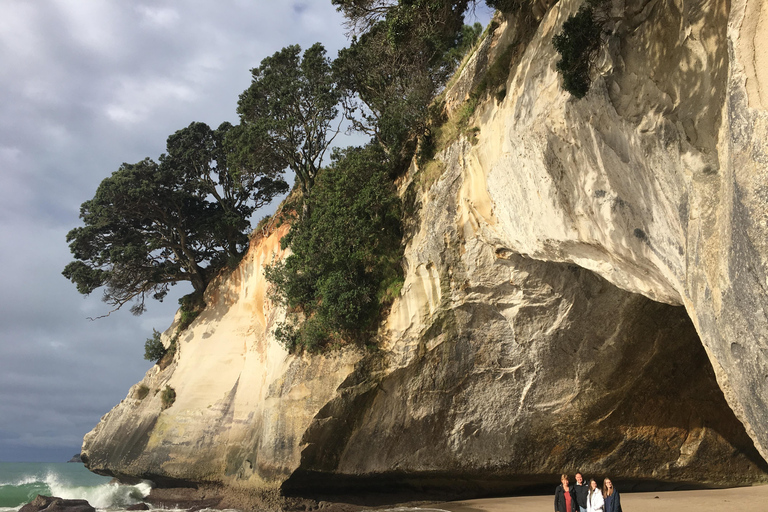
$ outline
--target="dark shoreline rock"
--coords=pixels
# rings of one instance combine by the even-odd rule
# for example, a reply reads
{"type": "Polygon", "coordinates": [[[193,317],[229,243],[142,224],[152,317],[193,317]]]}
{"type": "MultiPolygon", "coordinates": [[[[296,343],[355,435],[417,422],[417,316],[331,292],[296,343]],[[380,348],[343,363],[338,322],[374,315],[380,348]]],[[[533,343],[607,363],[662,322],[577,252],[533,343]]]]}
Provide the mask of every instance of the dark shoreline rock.
{"type": "Polygon", "coordinates": [[[86,500],[78,499],[67,499],[38,495],[34,500],[20,508],[19,512],[96,512],[96,509],[89,504],[86,500]]]}
{"type": "Polygon", "coordinates": [[[223,497],[217,489],[211,488],[188,488],[178,487],[176,488],[153,488],[148,496],[144,498],[144,502],[154,507],[194,510],[200,510],[206,508],[217,509],[222,502],[223,497]]]}

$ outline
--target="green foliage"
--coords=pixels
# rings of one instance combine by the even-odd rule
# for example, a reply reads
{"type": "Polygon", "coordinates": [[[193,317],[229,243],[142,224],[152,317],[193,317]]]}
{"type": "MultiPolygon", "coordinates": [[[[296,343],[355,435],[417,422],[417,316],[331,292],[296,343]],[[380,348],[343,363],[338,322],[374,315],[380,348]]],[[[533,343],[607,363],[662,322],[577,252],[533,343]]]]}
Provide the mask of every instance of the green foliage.
{"type": "Polygon", "coordinates": [[[459,33],[456,46],[452,48],[448,51],[447,58],[452,61],[457,66],[463,58],[476,43],[483,31],[483,26],[478,22],[476,22],[472,25],[464,25],[459,33]]]}
{"type": "Polygon", "coordinates": [[[80,214],[84,226],[73,229],[66,235],[75,260],[65,267],[63,274],[77,285],[78,291],[86,295],[101,287],[105,288],[103,300],[118,309],[133,299],[132,313],[137,314],[144,312],[147,295],[162,301],[170,286],[180,281],[190,281],[197,293],[202,294],[211,277],[232,258],[243,254],[248,243],[249,218],[255,209],[267,204],[274,196],[287,190],[287,184],[277,177],[278,169],[263,166],[248,170],[228,166],[229,156],[236,151],[227,141],[229,133],[234,129],[228,122],[213,130],[203,123],[193,123],[167,138],[167,152],[156,162],[148,158],[134,164],[124,164],[100,184],[93,198],[82,204],[80,214]]]}
{"type": "Polygon", "coordinates": [[[247,163],[264,159],[289,168],[294,171],[301,184],[303,194],[308,196],[325,154],[339,130],[330,128],[338,114],[338,106],[341,95],[332,72],[330,59],[326,58],[326,51],[319,42],[300,55],[301,48],[297,45],[288,46],[263,60],[258,68],[252,69],[252,84],[240,95],[237,111],[240,116],[242,130],[238,135],[239,140],[244,141],[239,147],[249,148],[249,152],[239,160],[247,163]]]}
{"type": "Polygon", "coordinates": [[[149,387],[143,384],[141,384],[136,390],[135,395],[138,400],[143,400],[148,395],[149,391],[149,387]]]}
{"type": "Polygon", "coordinates": [[[564,22],[562,32],[553,36],[552,42],[555,49],[561,55],[561,59],[557,62],[556,67],[563,78],[563,88],[575,97],[579,99],[584,97],[588,91],[591,84],[591,79],[590,75],[594,59],[601,45],[601,38],[602,28],[595,15],[594,3],[588,3],[580,7],[576,14],[571,16],[564,22]]]}
{"type": "Polygon", "coordinates": [[[508,46],[494,61],[489,67],[485,74],[478,85],[474,95],[479,97],[487,92],[494,93],[505,83],[509,77],[511,63],[518,45],[513,43],[508,46]]]}
{"type": "Polygon", "coordinates": [[[348,48],[341,50],[334,66],[344,93],[345,111],[355,130],[368,134],[384,148],[394,173],[399,173],[409,164],[419,141],[427,132],[430,103],[455,67],[460,54],[476,40],[477,27],[464,27],[463,16],[469,1],[417,0],[390,2],[379,0],[333,0],[335,4],[358,33],[348,48]]]}
{"type": "Polygon", "coordinates": [[[179,299],[180,311],[180,318],[177,330],[177,334],[187,329],[194,320],[202,311],[205,305],[201,294],[194,293],[186,295],[179,299]]]}
{"type": "Polygon", "coordinates": [[[162,407],[163,410],[167,409],[173,405],[175,401],[176,397],[176,393],[174,388],[173,388],[168,385],[162,391],[161,397],[162,407]]]}
{"type": "Polygon", "coordinates": [[[160,339],[161,333],[153,328],[153,335],[145,341],[145,350],[144,359],[148,361],[152,361],[156,363],[160,361],[166,353],[167,350],[160,339]]]}
{"type": "Polygon", "coordinates": [[[500,101],[506,96],[506,89],[504,85],[509,75],[511,63],[518,45],[513,43],[508,46],[490,65],[486,72],[469,94],[468,98],[453,114],[450,118],[431,117],[432,125],[420,149],[420,165],[425,166],[439,150],[443,149],[461,135],[466,136],[472,143],[476,142],[479,129],[469,126],[470,121],[480,103],[488,94],[493,92],[496,99],[500,101]]]}
{"type": "Polygon", "coordinates": [[[391,301],[398,282],[402,282],[401,247],[400,202],[393,184],[389,178],[385,155],[379,146],[371,145],[364,148],[351,148],[334,152],[332,165],[320,173],[309,201],[308,214],[295,222],[281,243],[285,247],[290,245],[293,254],[284,261],[267,269],[266,277],[274,286],[273,298],[294,312],[288,321],[276,330],[277,337],[292,351],[314,350],[329,344],[361,340],[373,330],[383,303],[391,301]]]}
{"type": "Polygon", "coordinates": [[[263,232],[266,228],[269,223],[272,219],[272,215],[268,215],[263,217],[262,217],[257,224],[257,225],[255,229],[256,232],[263,232]]]}
{"type": "Polygon", "coordinates": [[[510,13],[515,12],[520,9],[523,0],[485,0],[485,2],[488,6],[497,10],[503,13],[510,13]]]}

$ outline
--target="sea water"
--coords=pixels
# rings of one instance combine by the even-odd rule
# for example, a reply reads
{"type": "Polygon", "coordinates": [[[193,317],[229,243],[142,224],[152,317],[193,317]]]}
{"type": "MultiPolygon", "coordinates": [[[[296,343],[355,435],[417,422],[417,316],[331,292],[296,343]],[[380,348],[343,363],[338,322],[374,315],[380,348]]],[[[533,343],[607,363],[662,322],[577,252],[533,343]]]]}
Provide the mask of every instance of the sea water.
{"type": "Polygon", "coordinates": [[[80,463],[20,463],[0,462],[0,512],[16,511],[23,505],[32,500],[39,494],[69,499],[86,499],[95,509],[119,511],[132,504],[138,503],[149,493],[151,486],[149,482],[141,483],[137,485],[122,485],[111,482],[112,478],[100,476],[90,472],[80,463]]]}

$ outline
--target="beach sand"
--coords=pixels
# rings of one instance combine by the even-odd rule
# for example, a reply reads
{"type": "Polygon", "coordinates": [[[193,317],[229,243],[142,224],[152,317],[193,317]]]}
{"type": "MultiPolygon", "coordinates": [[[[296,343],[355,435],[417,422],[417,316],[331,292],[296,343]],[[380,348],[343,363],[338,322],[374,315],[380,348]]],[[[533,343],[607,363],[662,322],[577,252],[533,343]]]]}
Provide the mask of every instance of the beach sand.
{"type": "MultiPolygon", "coordinates": [[[[623,512],[768,512],[768,485],[726,489],[629,493],[620,493],[623,512]]],[[[453,512],[546,512],[554,510],[554,493],[553,496],[530,496],[482,499],[442,503],[433,507],[453,512]]]]}

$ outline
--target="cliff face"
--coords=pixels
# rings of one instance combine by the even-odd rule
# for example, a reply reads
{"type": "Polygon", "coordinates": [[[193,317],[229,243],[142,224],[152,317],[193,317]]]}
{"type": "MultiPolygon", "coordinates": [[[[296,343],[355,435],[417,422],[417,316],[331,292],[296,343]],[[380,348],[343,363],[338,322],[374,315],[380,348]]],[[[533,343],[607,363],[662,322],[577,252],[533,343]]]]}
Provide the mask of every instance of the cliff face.
{"type": "Polygon", "coordinates": [[[768,284],[768,187],[768,66],[762,65],[768,54],[768,8],[758,0],[725,3],[702,0],[614,2],[609,42],[599,59],[601,75],[585,99],[576,101],[560,88],[551,38],[580,3],[564,0],[549,9],[539,23],[505,20],[480,48],[446,96],[449,109],[458,106],[486,67],[511,44],[516,44],[504,98],[481,103],[473,117],[475,144],[462,137],[439,153],[431,169],[412,168],[400,187],[409,208],[405,287],[381,328],[381,350],[369,354],[350,348],[319,356],[289,356],[269,334],[282,315],[265,297],[263,266],[277,256],[284,226],[254,245],[238,271],[209,288],[208,308],[181,337],[174,362],[166,368],[153,367],[142,382],[151,392],[139,400],[138,385],[86,436],[82,450],[92,471],[172,481],[216,482],[250,488],[281,486],[286,490],[405,486],[483,493],[550,481],[563,470],[612,475],[614,479],[645,479],[727,485],[767,481],[768,433],[768,324],[765,288],[768,284]],[[173,386],[178,399],[163,411],[158,389],[173,386]]]}

